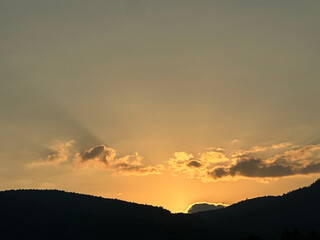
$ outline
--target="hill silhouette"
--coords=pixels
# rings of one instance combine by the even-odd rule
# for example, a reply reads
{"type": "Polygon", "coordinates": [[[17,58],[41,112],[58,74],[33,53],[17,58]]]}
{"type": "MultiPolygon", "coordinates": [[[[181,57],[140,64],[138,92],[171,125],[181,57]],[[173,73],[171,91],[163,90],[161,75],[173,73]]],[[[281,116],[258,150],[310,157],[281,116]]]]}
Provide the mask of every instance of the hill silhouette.
{"type": "MultiPolygon", "coordinates": [[[[296,235],[299,228],[299,239],[304,239],[303,234],[311,234],[312,230],[320,232],[320,179],[311,185],[279,196],[262,197],[243,201],[222,209],[200,212],[192,214],[173,214],[161,207],[126,202],[121,200],[98,197],[55,190],[10,190],[0,192],[0,239],[7,239],[188,239],[192,240],[217,239],[265,239],[280,238],[283,234],[285,228],[294,229],[296,235]],[[260,236],[264,238],[256,238],[251,236],[260,236]]],[[[312,236],[320,237],[314,231],[312,236]]]]}
{"type": "Polygon", "coordinates": [[[119,239],[169,239],[188,238],[198,231],[192,225],[192,216],[173,215],[168,210],[158,207],[127,202],[115,199],[108,199],[87,195],[72,193],[56,190],[12,190],[0,192],[0,239],[26,239],[48,239],[106,239],[110,238],[119,239]]]}
{"type": "Polygon", "coordinates": [[[297,228],[306,233],[315,230],[320,231],[320,179],[319,179],[308,187],[304,187],[280,196],[269,196],[256,198],[242,201],[225,208],[212,211],[200,212],[194,214],[206,220],[206,224],[226,232],[229,237],[243,237],[249,234],[264,236],[266,238],[278,237],[285,228],[297,228]]]}

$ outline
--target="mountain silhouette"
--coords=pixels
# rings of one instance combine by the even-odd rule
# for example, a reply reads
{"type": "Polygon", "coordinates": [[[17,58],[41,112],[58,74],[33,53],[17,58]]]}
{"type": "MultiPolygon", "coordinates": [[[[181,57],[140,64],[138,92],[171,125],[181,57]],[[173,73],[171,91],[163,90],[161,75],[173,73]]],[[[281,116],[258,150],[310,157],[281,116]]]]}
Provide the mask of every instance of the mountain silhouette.
{"type": "MultiPolygon", "coordinates": [[[[317,237],[309,239],[319,239],[315,232],[320,230],[320,179],[309,186],[278,196],[261,197],[243,201],[221,209],[199,212],[191,214],[173,214],[161,207],[132,203],[114,199],[109,199],[87,195],[54,190],[10,190],[0,192],[0,239],[7,239],[188,239],[192,240],[217,239],[279,239],[281,235],[289,236],[285,229],[299,229],[301,235],[299,239],[308,239],[301,237],[305,234],[311,233],[317,237]],[[255,238],[251,236],[261,236],[261,238],[255,238]]],[[[282,238],[286,239],[296,239],[294,238],[282,238]]]]}

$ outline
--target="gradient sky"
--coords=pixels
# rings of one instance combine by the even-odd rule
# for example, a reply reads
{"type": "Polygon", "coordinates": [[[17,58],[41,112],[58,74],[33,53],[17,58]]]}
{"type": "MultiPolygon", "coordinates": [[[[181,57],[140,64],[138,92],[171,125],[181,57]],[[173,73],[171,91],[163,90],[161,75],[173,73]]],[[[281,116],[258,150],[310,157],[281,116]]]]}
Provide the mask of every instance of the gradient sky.
{"type": "Polygon", "coordinates": [[[5,0],[0,3],[0,189],[23,188],[54,188],[162,206],[172,211],[183,211],[194,202],[217,202],[229,204],[248,198],[272,194],[280,194],[311,183],[320,176],[320,96],[319,1],[276,0],[166,1],[87,1],[5,0]]]}

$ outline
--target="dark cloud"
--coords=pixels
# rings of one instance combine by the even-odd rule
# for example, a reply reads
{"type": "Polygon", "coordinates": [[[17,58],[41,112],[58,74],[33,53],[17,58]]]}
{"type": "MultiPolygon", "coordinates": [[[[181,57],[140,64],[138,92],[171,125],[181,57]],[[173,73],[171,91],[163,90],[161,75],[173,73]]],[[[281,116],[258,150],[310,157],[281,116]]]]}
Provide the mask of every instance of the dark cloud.
{"type": "Polygon", "coordinates": [[[82,153],[81,154],[82,159],[85,161],[91,159],[92,159],[99,156],[105,149],[105,146],[101,145],[102,146],[93,147],[95,148],[89,149],[89,150],[82,153]]]}
{"type": "Polygon", "coordinates": [[[238,176],[267,178],[270,177],[278,177],[289,176],[297,173],[294,170],[293,166],[287,165],[282,165],[274,163],[269,164],[262,160],[258,158],[250,158],[246,159],[242,159],[237,161],[237,163],[231,166],[222,168],[217,168],[209,172],[208,174],[215,179],[221,178],[227,176],[238,176]]]}
{"type": "Polygon", "coordinates": [[[229,168],[229,171],[231,176],[240,175],[250,177],[279,177],[288,176],[294,174],[294,173],[291,166],[286,166],[278,164],[272,163],[273,164],[268,164],[261,160],[262,159],[256,159],[253,158],[249,159],[243,159],[239,161],[233,166],[229,168]]]}
{"type": "Polygon", "coordinates": [[[106,164],[107,164],[108,160],[112,160],[115,156],[115,151],[111,148],[104,145],[99,145],[83,152],[79,155],[82,161],[85,161],[92,160],[96,159],[106,164]]]}
{"type": "Polygon", "coordinates": [[[202,166],[201,162],[200,162],[196,160],[192,160],[186,165],[189,167],[194,167],[198,168],[202,166]]]}
{"type": "Polygon", "coordinates": [[[229,176],[233,177],[235,176],[239,176],[263,178],[272,178],[289,176],[301,174],[320,173],[320,163],[315,164],[311,163],[305,166],[297,166],[297,164],[293,162],[294,163],[283,162],[287,164],[279,164],[275,162],[271,163],[267,163],[267,162],[260,159],[254,158],[249,159],[244,159],[238,160],[236,164],[228,167],[222,167],[216,168],[210,171],[208,171],[208,175],[214,179],[217,179],[229,176]]]}
{"type": "Polygon", "coordinates": [[[302,174],[318,173],[320,172],[320,162],[318,163],[313,163],[309,164],[306,166],[300,169],[299,173],[302,174]]]}
{"type": "Polygon", "coordinates": [[[229,173],[228,168],[223,167],[219,167],[217,168],[216,168],[210,171],[208,171],[208,175],[211,177],[216,179],[217,178],[221,178],[229,175],[229,173]]]}

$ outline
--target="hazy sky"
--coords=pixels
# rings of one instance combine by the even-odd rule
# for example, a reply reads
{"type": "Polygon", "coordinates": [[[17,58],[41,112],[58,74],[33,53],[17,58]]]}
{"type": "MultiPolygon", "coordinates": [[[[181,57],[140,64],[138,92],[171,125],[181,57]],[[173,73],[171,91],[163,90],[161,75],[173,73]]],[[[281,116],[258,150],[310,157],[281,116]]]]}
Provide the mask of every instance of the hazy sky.
{"type": "Polygon", "coordinates": [[[271,194],[278,194],[309,184],[320,176],[320,71],[319,1],[277,0],[162,1],[91,1],[1,0],[0,8],[0,189],[17,188],[54,188],[162,206],[172,211],[183,211],[193,202],[201,201],[231,203],[247,198],[271,194]]]}

